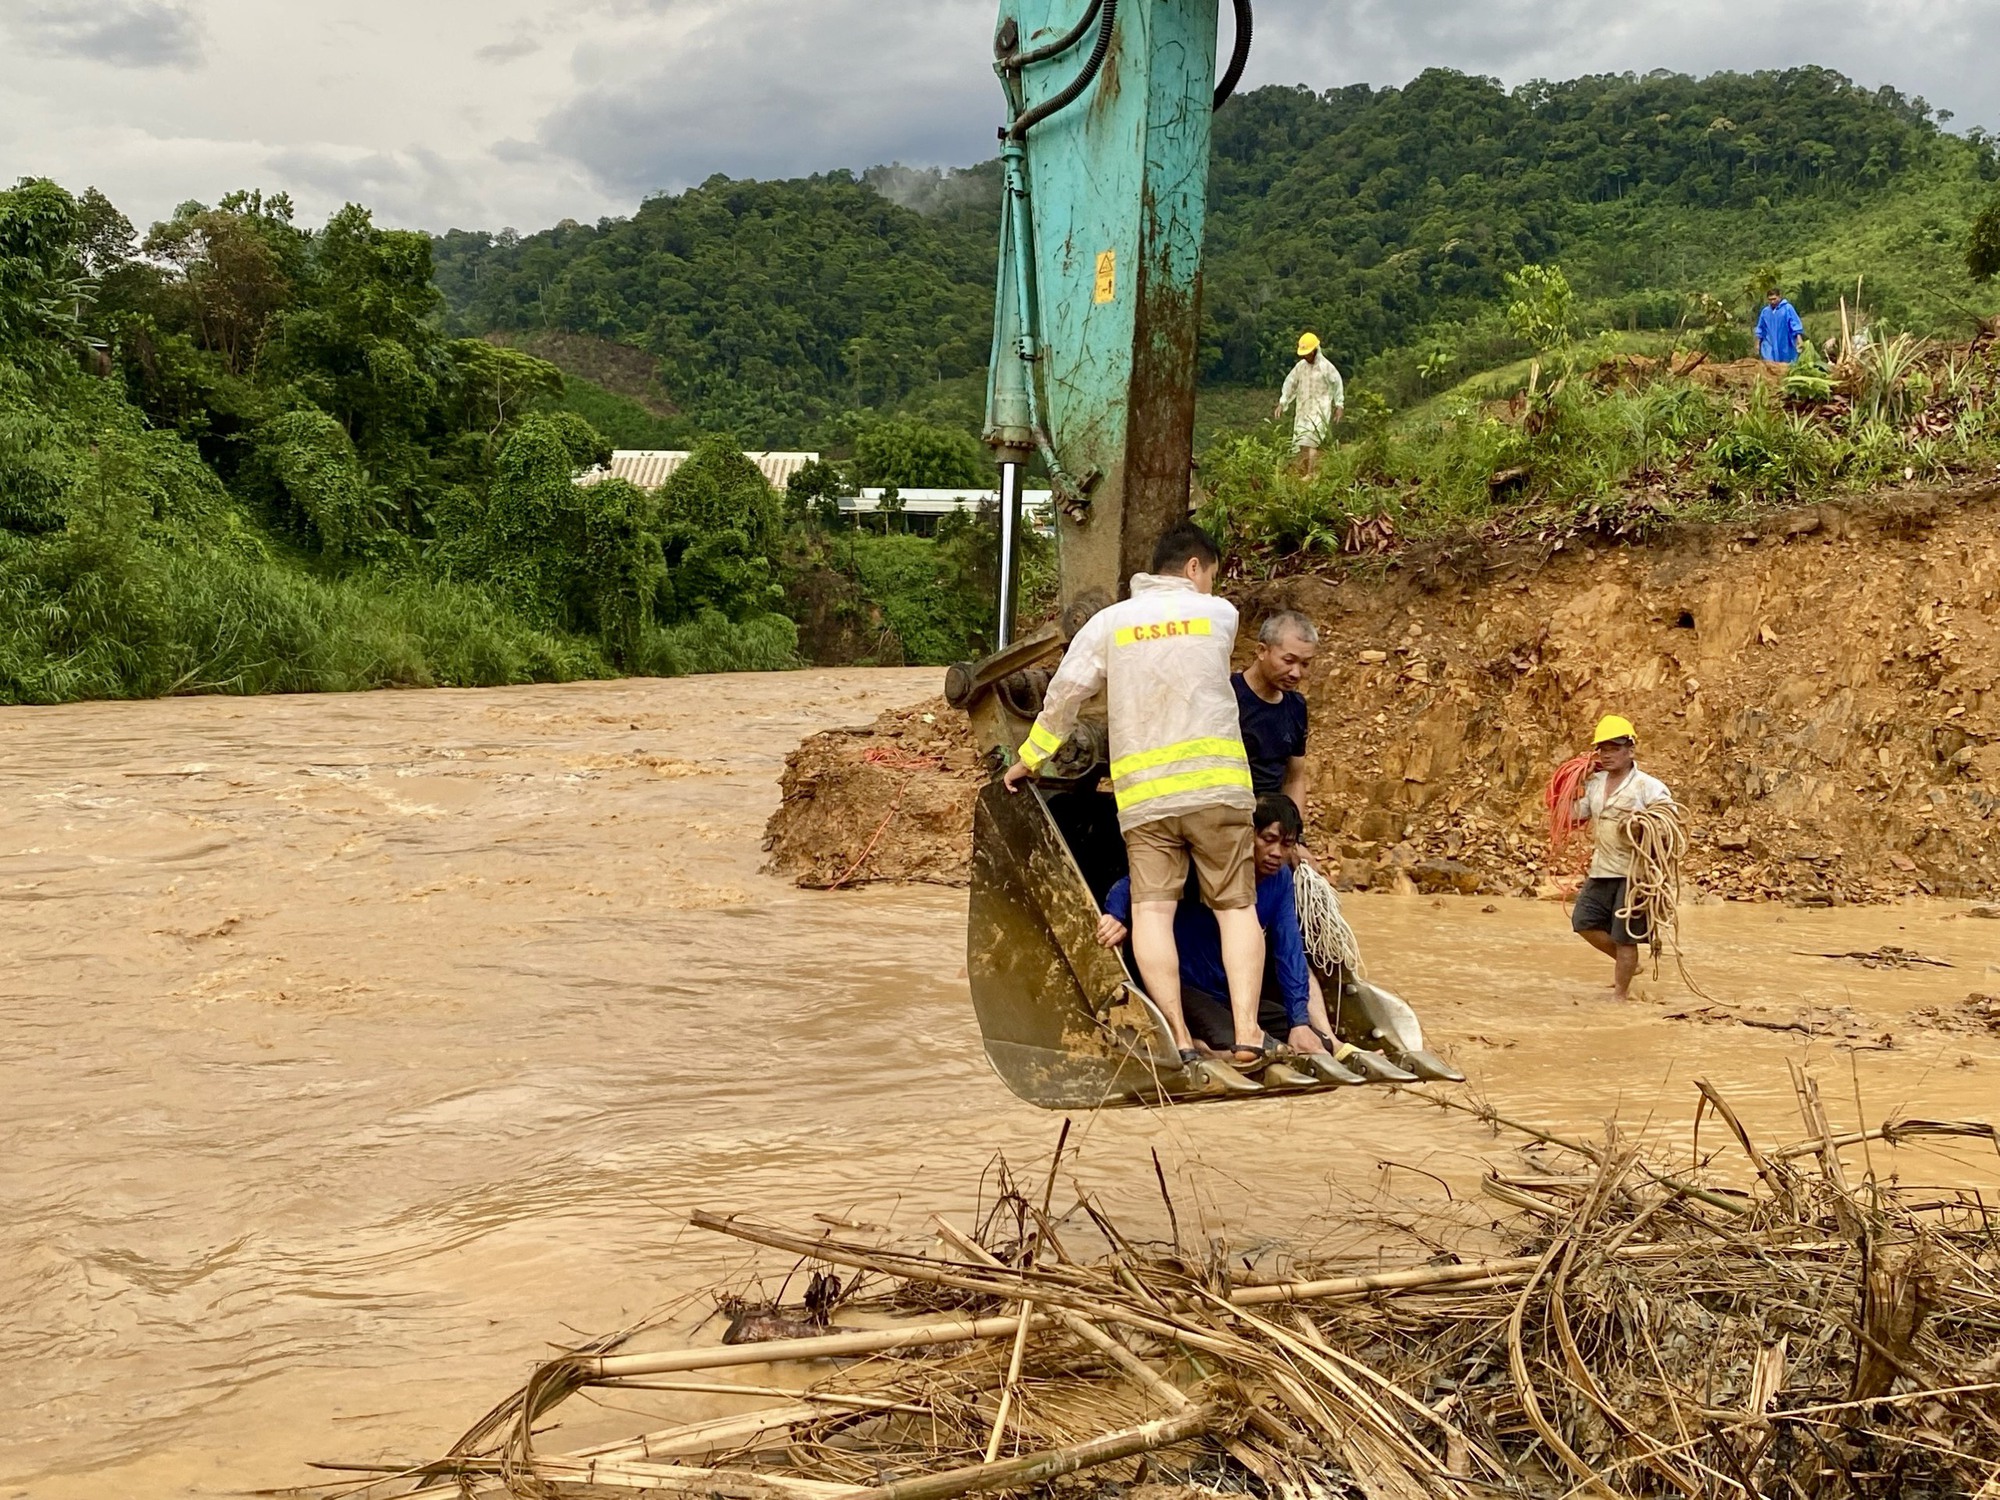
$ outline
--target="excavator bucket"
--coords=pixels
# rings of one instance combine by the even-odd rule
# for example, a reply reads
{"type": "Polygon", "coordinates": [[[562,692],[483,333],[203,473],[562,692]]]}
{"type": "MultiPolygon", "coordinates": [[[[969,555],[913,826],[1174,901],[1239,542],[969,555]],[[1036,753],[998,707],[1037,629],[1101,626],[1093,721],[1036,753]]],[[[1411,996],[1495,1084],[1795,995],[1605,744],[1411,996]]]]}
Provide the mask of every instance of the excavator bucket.
{"type": "Polygon", "coordinates": [[[1183,1063],[1160,1011],[1139,987],[1120,952],[1102,946],[1095,936],[1103,895],[1123,872],[1123,848],[1110,798],[1096,791],[1029,786],[1014,794],[995,782],[984,789],[976,805],[968,939],[968,973],[973,1004],[990,1064],[1010,1090],[1025,1101],[1050,1109],[1100,1108],[1170,1099],[1191,1102],[1340,1087],[1376,1078],[1411,1078],[1378,1054],[1349,1051],[1346,1069],[1324,1055],[1273,1061],[1252,1078],[1212,1057],[1183,1063]],[[1355,1072],[1366,1060],[1382,1071],[1355,1072]]]}
{"type": "Polygon", "coordinates": [[[1120,956],[1096,942],[1099,901],[1056,817],[1059,810],[1078,828],[1101,817],[1095,792],[1047,792],[1032,786],[1012,795],[996,782],[985,787],[976,806],[968,931],[968,971],[972,998],[989,1062],[1016,1096],[1047,1109],[1091,1108],[1158,1097],[1183,1073],[1166,1023],[1132,983],[1120,956]]]}

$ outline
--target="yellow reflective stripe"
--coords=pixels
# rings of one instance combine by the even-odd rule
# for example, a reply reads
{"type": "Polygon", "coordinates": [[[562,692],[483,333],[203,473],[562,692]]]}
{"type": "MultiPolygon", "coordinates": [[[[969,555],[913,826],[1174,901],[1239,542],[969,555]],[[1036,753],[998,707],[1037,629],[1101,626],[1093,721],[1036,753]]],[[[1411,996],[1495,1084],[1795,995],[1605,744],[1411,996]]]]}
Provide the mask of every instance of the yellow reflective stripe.
{"type": "Polygon", "coordinates": [[[1118,629],[1115,634],[1115,645],[1122,647],[1142,642],[1191,636],[1212,636],[1212,620],[1203,616],[1139,624],[1118,629]]]}
{"type": "Polygon", "coordinates": [[[1193,739],[1121,757],[1110,765],[1110,774],[1114,779],[1184,759],[1215,756],[1247,760],[1245,746],[1240,738],[1207,737],[1193,739]]]}
{"type": "Polygon", "coordinates": [[[1062,741],[1037,722],[1032,726],[1027,740],[1019,747],[1018,758],[1033,770],[1037,770],[1060,748],[1062,741]]]}
{"type": "Polygon", "coordinates": [[[1220,767],[1182,773],[1145,782],[1129,789],[1115,789],[1116,803],[1121,812],[1141,803],[1178,792],[1221,787],[1240,787],[1247,791],[1253,789],[1248,767],[1220,767]]]}

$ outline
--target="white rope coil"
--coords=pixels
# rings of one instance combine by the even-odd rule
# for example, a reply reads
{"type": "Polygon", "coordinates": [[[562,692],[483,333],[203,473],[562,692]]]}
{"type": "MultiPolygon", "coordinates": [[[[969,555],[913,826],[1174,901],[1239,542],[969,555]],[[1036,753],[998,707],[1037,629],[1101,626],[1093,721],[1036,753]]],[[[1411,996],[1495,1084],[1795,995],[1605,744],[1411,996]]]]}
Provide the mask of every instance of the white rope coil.
{"type": "Polygon", "coordinates": [[[1302,937],[1307,954],[1314,966],[1326,974],[1338,967],[1343,967],[1352,978],[1366,977],[1357,939],[1342,912],[1336,891],[1321,873],[1303,861],[1295,869],[1295,900],[1302,937]]]}
{"type": "Polygon", "coordinates": [[[1702,993],[1688,976],[1679,940],[1678,921],[1682,864],[1689,846],[1679,807],[1669,799],[1626,815],[1621,825],[1634,856],[1623,905],[1615,915],[1630,930],[1643,924],[1657,977],[1662,952],[1670,952],[1684,982],[1698,994],[1702,993]]]}

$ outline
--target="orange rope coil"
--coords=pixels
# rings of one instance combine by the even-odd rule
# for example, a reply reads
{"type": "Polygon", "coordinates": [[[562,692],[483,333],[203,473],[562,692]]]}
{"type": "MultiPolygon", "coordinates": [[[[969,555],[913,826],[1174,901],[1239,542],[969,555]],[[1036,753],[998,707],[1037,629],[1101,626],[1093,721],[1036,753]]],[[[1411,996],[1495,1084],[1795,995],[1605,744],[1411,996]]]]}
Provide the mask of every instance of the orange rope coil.
{"type": "Polygon", "coordinates": [[[1564,860],[1576,833],[1586,825],[1575,817],[1574,806],[1581,796],[1584,786],[1597,767],[1594,754],[1586,753],[1571,758],[1558,767],[1544,791],[1544,803],[1548,813],[1552,863],[1581,863],[1580,859],[1564,860]]]}

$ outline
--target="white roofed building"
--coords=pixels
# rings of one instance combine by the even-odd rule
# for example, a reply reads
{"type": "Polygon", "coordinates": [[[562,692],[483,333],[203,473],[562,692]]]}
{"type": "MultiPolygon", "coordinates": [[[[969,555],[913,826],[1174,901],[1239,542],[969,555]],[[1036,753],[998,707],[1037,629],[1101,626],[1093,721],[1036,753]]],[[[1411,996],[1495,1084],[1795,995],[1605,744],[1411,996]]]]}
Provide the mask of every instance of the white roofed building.
{"type": "MultiPolygon", "coordinates": [[[[623,479],[643,489],[657,489],[692,453],[688,450],[614,450],[609,465],[590,470],[579,477],[578,483],[596,483],[608,478],[623,479]]],[[[773,487],[782,491],[794,473],[805,465],[821,458],[818,452],[746,452],[744,456],[755,464],[773,487]]]]}
{"type": "MultiPolygon", "coordinates": [[[[939,520],[958,511],[973,516],[983,507],[999,507],[998,489],[961,489],[898,487],[898,493],[908,529],[925,535],[934,531],[939,520]]],[[[1051,491],[1030,488],[1020,493],[1024,523],[1045,535],[1052,531],[1051,491]]],[[[855,515],[858,524],[865,526],[881,509],[886,487],[864,487],[857,496],[840,498],[839,505],[843,515],[855,515]]]]}
{"type": "MultiPolygon", "coordinates": [[[[997,489],[898,487],[904,529],[928,536],[943,518],[955,513],[975,516],[984,507],[998,507],[997,489]]],[[[594,484],[610,478],[623,479],[643,489],[658,489],[692,454],[687,450],[615,450],[608,465],[592,469],[577,477],[578,484],[594,484]]],[[[784,491],[790,478],[805,465],[821,458],[819,452],[744,452],[776,490],[784,491]]],[[[858,525],[868,527],[881,512],[886,487],[865,487],[857,495],[840,497],[838,504],[842,515],[854,517],[858,525]]],[[[1021,492],[1024,523],[1045,535],[1052,533],[1051,491],[1031,488],[1021,492]]]]}

